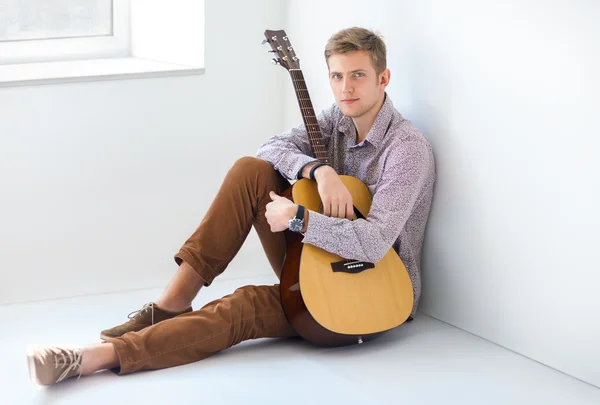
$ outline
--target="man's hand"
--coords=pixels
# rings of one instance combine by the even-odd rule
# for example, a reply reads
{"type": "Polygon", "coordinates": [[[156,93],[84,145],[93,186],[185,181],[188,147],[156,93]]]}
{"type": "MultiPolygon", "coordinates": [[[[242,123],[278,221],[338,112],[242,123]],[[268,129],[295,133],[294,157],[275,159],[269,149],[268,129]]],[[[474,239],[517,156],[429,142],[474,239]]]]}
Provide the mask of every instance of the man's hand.
{"type": "Polygon", "coordinates": [[[299,206],[286,198],[278,195],[274,192],[270,191],[271,202],[266,205],[266,211],[265,215],[270,226],[272,232],[279,232],[288,229],[289,225],[289,220],[295,217],[299,206]]]}
{"type": "Polygon", "coordinates": [[[352,220],[354,217],[354,213],[352,195],[344,184],[339,176],[332,167],[326,165],[320,167],[316,170],[314,175],[318,185],[318,191],[322,201],[324,209],[323,215],[341,218],[346,218],[352,220]]]}

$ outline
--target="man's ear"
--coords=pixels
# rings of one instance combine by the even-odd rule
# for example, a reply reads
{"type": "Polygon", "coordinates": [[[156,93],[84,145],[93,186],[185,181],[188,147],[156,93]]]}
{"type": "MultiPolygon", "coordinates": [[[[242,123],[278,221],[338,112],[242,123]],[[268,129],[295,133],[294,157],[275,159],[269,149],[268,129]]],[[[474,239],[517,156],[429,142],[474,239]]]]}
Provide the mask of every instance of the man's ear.
{"type": "Polygon", "coordinates": [[[391,76],[391,73],[389,69],[385,69],[381,74],[380,76],[379,85],[384,87],[384,88],[389,84],[391,76]]]}

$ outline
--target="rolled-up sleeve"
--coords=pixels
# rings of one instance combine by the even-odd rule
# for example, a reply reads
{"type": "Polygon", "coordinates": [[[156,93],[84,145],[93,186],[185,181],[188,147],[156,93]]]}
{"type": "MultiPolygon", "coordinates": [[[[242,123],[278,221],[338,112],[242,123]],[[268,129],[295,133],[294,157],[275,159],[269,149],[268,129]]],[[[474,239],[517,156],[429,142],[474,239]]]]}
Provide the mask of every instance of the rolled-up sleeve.
{"type": "Polygon", "coordinates": [[[366,218],[353,220],[330,217],[313,211],[309,212],[308,226],[302,242],[316,246],[347,259],[376,263],[384,257],[400,234],[432,175],[434,169],[433,154],[430,144],[420,142],[406,142],[387,156],[382,176],[376,186],[369,212],[366,218]]]}
{"type": "MultiPolygon", "coordinates": [[[[255,156],[269,162],[273,165],[275,170],[279,171],[283,176],[290,180],[298,179],[299,171],[306,165],[317,160],[312,147],[310,143],[305,125],[302,124],[288,131],[271,137],[260,146],[255,156]]],[[[334,105],[323,111],[316,117],[318,122],[326,143],[333,129],[333,115],[334,105]]]]}

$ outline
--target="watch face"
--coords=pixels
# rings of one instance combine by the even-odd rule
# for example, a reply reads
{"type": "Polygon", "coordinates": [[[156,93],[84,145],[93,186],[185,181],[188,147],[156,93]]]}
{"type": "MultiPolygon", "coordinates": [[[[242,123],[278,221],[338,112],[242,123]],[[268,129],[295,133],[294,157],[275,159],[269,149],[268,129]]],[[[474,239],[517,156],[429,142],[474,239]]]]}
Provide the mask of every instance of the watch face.
{"type": "Polygon", "coordinates": [[[303,221],[295,218],[289,221],[289,229],[294,232],[300,232],[303,226],[303,221]]]}

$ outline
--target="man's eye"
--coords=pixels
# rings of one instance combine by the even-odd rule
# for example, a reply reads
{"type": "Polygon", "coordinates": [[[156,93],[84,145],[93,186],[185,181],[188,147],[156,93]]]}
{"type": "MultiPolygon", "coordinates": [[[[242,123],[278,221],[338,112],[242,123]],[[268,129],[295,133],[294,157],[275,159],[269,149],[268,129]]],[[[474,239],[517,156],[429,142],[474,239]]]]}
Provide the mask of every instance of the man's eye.
{"type": "Polygon", "coordinates": [[[341,77],[341,76],[336,74],[336,75],[331,76],[335,79],[340,79],[341,77]]]}
{"type": "Polygon", "coordinates": [[[357,77],[361,77],[364,76],[364,73],[358,72],[355,74],[357,77]]]}

